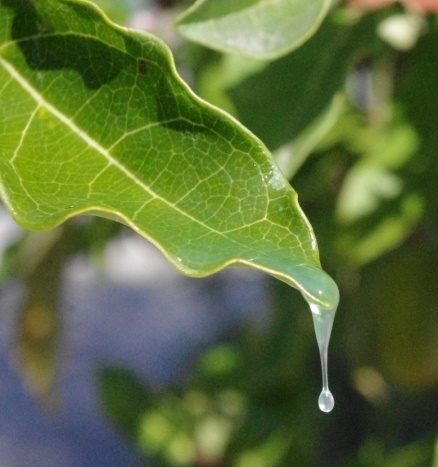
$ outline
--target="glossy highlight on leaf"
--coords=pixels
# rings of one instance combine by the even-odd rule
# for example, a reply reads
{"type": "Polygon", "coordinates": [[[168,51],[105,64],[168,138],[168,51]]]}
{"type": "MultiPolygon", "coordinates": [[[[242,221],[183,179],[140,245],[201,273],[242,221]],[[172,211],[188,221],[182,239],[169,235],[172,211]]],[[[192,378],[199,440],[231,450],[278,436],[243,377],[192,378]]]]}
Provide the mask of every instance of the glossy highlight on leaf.
{"type": "Polygon", "coordinates": [[[205,276],[233,263],[249,266],[265,271],[299,289],[307,300],[331,307],[338,302],[337,287],[320,267],[315,237],[297,202],[297,195],[279,171],[271,155],[262,143],[231,117],[199,99],[177,75],[170,52],[164,44],[153,36],[112,25],[90,2],[71,0],[0,0],[0,88],[0,195],[19,224],[31,229],[50,229],[76,214],[91,213],[120,220],[157,246],[182,273],[194,276],[205,276]]]}
{"type": "Polygon", "coordinates": [[[327,13],[330,4],[329,0],[199,0],[178,18],[176,25],[179,32],[188,39],[220,51],[230,53],[238,53],[251,58],[265,60],[273,60],[285,55],[295,49],[312,36],[327,13]]]}

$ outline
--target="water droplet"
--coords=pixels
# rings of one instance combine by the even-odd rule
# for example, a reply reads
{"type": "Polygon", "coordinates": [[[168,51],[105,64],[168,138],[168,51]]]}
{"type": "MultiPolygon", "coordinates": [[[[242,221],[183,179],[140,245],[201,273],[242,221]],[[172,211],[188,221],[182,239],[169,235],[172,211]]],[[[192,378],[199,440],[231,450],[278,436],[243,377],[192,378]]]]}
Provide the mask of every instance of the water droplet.
{"type": "Polygon", "coordinates": [[[322,374],[322,391],[319,400],[319,406],[322,411],[327,412],[331,411],[334,406],[334,399],[329,389],[328,378],[328,347],[336,308],[326,308],[314,303],[309,303],[312,313],[315,332],[319,349],[321,362],[322,374]]]}
{"type": "Polygon", "coordinates": [[[310,266],[300,267],[300,283],[302,287],[302,292],[311,309],[321,362],[322,374],[322,390],[319,400],[319,406],[322,411],[327,412],[331,411],[334,406],[334,399],[329,389],[328,380],[328,348],[334,319],[339,300],[339,291],[336,284],[331,277],[319,268],[310,266]]]}
{"type": "Polygon", "coordinates": [[[333,409],[334,405],[334,399],[330,391],[329,390],[325,390],[323,389],[319,397],[318,402],[320,410],[324,412],[329,412],[333,409]]]}

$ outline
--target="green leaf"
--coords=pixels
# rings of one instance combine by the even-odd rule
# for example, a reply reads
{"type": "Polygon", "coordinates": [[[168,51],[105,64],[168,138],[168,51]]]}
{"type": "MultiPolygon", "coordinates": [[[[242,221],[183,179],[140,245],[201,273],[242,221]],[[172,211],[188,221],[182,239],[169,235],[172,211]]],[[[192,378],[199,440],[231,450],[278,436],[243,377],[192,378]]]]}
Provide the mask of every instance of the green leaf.
{"type": "Polygon", "coordinates": [[[330,0],[234,0],[199,0],[179,17],[176,24],[177,29],[182,35],[191,40],[220,51],[241,54],[251,58],[272,60],[287,54],[298,47],[314,33],[327,13],[330,4],[330,0]]]}
{"type": "Polygon", "coordinates": [[[90,2],[68,0],[1,0],[0,6],[0,64],[0,192],[2,199],[18,222],[29,229],[49,229],[78,214],[92,213],[120,220],[156,245],[182,273],[198,277],[213,273],[233,263],[249,266],[265,271],[299,289],[307,300],[331,307],[337,303],[337,288],[331,279],[321,271],[315,237],[297,202],[297,195],[280,173],[272,157],[263,144],[232,118],[197,98],[176,74],[171,55],[163,43],[152,36],[112,25],[90,2]]]}

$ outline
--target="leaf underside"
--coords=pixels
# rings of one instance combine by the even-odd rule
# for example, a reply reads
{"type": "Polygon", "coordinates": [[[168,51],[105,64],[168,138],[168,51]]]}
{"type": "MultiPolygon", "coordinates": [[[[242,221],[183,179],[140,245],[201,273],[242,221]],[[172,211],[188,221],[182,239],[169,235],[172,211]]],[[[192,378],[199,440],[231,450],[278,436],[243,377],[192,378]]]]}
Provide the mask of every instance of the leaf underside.
{"type": "Polygon", "coordinates": [[[87,213],[102,215],[122,221],[156,245],[174,266],[187,275],[205,276],[234,262],[263,270],[299,289],[307,298],[326,306],[336,301],[336,285],[320,268],[316,242],[310,226],[299,207],[296,194],[281,174],[264,145],[235,120],[196,97],[176,74],[170,53],[164,44],[152,36],[112,25],[90,2],[69,0],[0,0],[0,195],[17,222],[30,229],[50,229],[76,214],[87,213]]]}

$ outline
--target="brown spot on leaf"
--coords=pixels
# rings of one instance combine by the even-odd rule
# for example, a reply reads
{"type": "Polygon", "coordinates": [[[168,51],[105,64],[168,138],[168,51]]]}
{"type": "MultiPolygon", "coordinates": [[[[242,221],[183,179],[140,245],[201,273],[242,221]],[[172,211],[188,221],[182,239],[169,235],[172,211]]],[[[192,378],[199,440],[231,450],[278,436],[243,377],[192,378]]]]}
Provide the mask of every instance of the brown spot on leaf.
{"type": "Polygon", "coordinates": [[[146,61],[142,59],[141,58],[138,62],[138,70],[139,74],[140,74],[144,76],[146,75],[148,71],[146,63],[146,61]]]}

